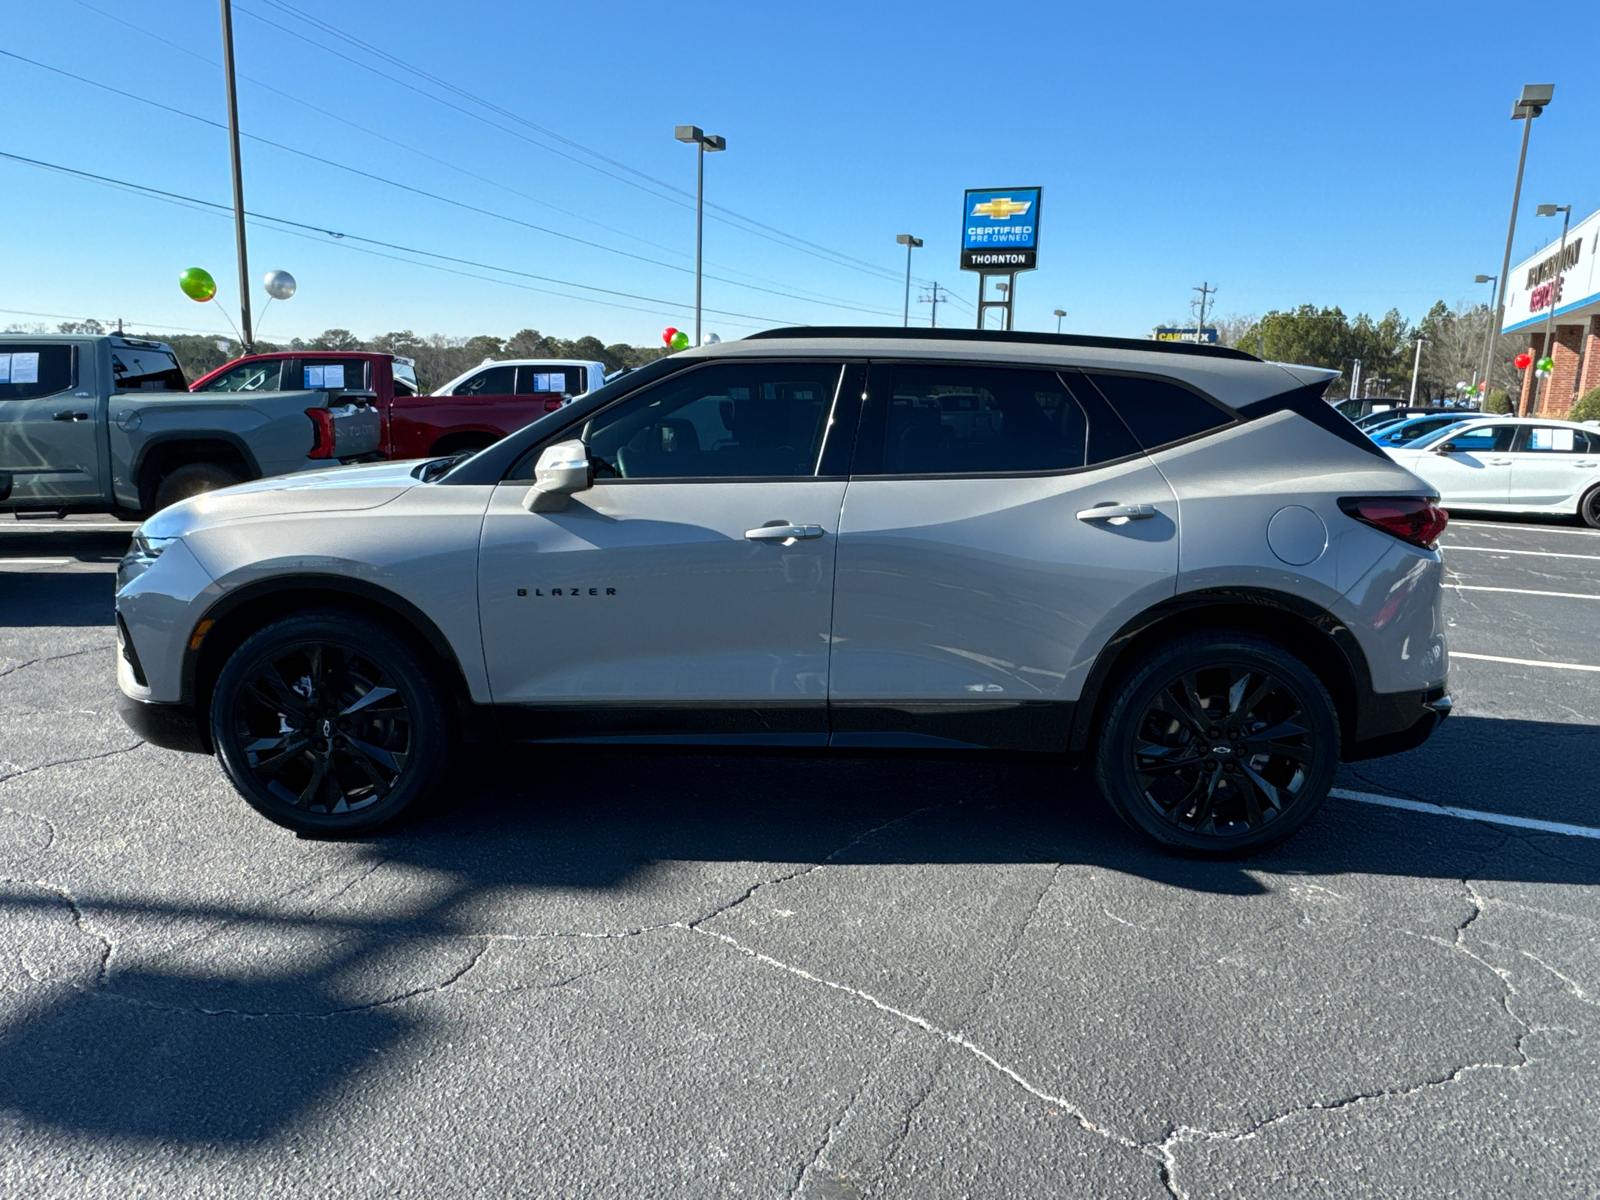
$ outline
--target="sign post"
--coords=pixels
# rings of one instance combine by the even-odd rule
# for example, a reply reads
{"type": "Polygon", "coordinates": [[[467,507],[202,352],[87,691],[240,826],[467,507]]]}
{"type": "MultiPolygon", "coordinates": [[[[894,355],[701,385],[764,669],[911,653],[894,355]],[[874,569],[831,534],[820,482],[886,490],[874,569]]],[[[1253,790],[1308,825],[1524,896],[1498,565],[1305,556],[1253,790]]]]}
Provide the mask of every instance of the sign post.
{"type": "Polygon", "coordinates": [[[1039,221],[1042,191],[1039,187],[968,189],[965,195],[960,269],[980,273],[977,328],[982,330],[987,309],[1000,309],[1004,330],[1012,330],[1016,291],[1015,280],[1017,273],[1037,268],[1039,221]],[[999,294],[998,300],[990,296],[991,280],[999,294]]]}

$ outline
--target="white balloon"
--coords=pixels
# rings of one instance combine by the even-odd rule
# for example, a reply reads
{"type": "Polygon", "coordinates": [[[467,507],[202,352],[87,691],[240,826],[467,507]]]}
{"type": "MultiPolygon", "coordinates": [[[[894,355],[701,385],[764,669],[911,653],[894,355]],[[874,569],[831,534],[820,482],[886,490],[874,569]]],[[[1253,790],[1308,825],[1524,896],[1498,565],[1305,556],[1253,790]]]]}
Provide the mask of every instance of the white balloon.
{"type": "Polygon", "coordinates": [[[268,295],[273,299],[286,300],[292,297],[295,293],[297,286],[295,279],[289,272],[282,270],[276,270],[267,273],[264,277],[263,284],[268,295]]]}
{"type": "Polygon", "coordinates": [[[709,345],[720,344],[721,340],[719,334],[709,332],[703,335],[702,342],[703,345],[709,345]]]}

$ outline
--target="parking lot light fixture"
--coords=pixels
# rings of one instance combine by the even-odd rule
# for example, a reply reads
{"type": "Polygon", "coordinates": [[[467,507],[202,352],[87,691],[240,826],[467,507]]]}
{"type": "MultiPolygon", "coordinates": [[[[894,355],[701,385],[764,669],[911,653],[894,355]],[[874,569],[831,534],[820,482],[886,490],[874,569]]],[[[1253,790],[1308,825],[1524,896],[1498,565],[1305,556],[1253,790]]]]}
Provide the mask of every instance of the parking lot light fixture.
{"type": "Polygon", "coordinates": [[[1060,334],[1061,330],[1061,324],[1063,319],[1067,314],[1065,310],[1057,308],[1053,310],[1053,314],[1057,319],[1057,333],[1060,334]]]}
{"type": "MultiPolygon", "coordinates": [[[[1553,98],[1553,85],[1525,85],[1511,115],[1513,120],[1524,120],[1524,124],[1502,268],[1498,278],[1503,281],[1508,278],[1517,213],[1532,120],[1540,115],[1553,98]]],[[[1485,361],[1483,379],[1492,380],[1494,337],[1503,323],[1506,289],[1500,287],[1491,328],[1491,335],[1485,361]]]]}
{"type": "Polygon", "coordinates": [[[707,135],[698,127],[690,125],[675,126],[675,138],[681,142],[697,144],[696,239],[695,274],[695,335],[693,345],[700,345],[702,336],[702,287],[703,207],[704,155],[706,151],[721,151],[726,149],[726,139],[717,135],[707,135]]]}
{"type": "Polygon", "coordinates": [[[912,250],[923,246],[923,240],[908,234],[898,234],[896,238],[897,243],[907,246],[907,257],[903,322],[903,327],[909,327],[909,293],[911,278],[911,264],[912,250]]]}

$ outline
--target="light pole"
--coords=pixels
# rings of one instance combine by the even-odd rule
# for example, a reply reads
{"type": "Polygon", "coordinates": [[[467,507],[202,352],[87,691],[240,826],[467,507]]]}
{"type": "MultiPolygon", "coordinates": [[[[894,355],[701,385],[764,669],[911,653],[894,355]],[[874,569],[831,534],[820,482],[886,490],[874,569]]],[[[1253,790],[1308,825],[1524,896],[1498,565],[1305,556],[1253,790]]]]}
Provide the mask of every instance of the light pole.
{"type": "MultiPolygon", "coordinates": [[[[1536,207],[1536,216],[1553,216],[1558,212],[1563,213],[1563,224],[1554,277],[1551,284],[1543,353],[1553,361],[1553,323],[1560,292],[1560,284],[1563,274],[1566,241],[1571,209],[1570,205],[1560,206],[1552,204],[1543,204],[1536,207]]],[[[1553,370],[1544,383],[1547,391],[1553,370]]],[[[1536,388],[1534,410],[1538,409],[1538,397],[1536,388]]]]}
{"type": "Polygon", "coordinates": [[[702,281],[703,207],[704,154],[707,150],[721,151],[726,149],[726,139],[720,136],[704,134],[702,130],[692,125],[675,126],[675,138],[681,142],[697,144],[697,180],[695,282],[695,329],[694,346],[700,346],[702,333],[702,281]]]}
{"type": "Polygon", "coordinates": [[[240,329],[243,353],[254,353],[249,294],[244,202],[242,191],[242,172],[231,16],[231,0],[220,0],[228,113],[238,266],[241,321],[240,329]]]}
{"type": "Polygon", "coordinates": [[[1058,308],[1053,310],[1053,315],[1057,316],[1057,333],[1060,334],[1061,330],[1061,323],[1063,318],[1067,315],[1066,311],[1058,308]]]}
{"type": "MultiPolygon", "coordinates": [[[[1474,277],[1474,283],[1490,282],[1492,284],[1488,310],[1490,321],[1486,334],[1484,356],[1486,360],[1489,356],[1495,335],[1495,331],[1492,320],[1496,295],[1498,291],[1498,276],[1479,274],[1474,277]]],[[[1487,397],[1492,385],[1488,378],[1483,377],[1483,400],[1487,402],[1487,397]]]]}
{"type": "Polygon", "coordinates": [[[899,234],[896,238],[897,243],[906,246],[907,254],[907,259],[904,300],[903,327],[909,327],[909,294],[911,279],[911,266],[912,250],[923,246],[923,240],[908,234],[899,234]]]}
{"type": "MultiPolygon", "coordinates": [[[[1513,107],[1512,120],[1525,120],[1502,267],[1498,280],[1504,283],[1508,278],[1517,213],[1532,119],[1538,117],[1553,98],[1553,85],[1525,85],[1520,98],[1513,107]]],[[[1503,322],[1506,288],[1500,288],[1492,325],[1488,351],[1485,359],[1484,380],[1491,380],[1494,352],[1494,337],[1503,322]]],[[[1520,415],[1520,399],[1517,415],[1520,415]]]]}
{"type": "Polygon", "coordinates": [[[1409,405],[1414,408],[1416,403],[1418,384],[1418,379],[1420,372],[1420,361],[1424,339],[1420,335],[1416,340],[1416,350],[1410,392],[1409,405]]]}

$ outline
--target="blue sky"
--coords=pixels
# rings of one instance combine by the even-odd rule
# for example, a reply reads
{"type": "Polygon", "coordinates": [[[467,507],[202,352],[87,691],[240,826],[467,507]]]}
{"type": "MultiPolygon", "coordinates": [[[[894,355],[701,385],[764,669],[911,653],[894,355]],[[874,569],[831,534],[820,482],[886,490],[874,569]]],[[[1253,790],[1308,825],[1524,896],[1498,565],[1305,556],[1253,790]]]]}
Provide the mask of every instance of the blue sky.
{"type": "MultiPolygon", "coordinates": [[[[1309,302],[1419,317],[1433,300],[1486,299],[1472,275],[1499,271],[1520,127],[1507,117],[1523,82],[1554,82],[1556,100],[1535,126],[1513,262],[1560,233],[1533,205],[1571,202],[1575,219],[1600,207],[1600,73],[1583,46],[1556,55],[1523,14],[1482,4],[876,4],[513,4],[471,0],[234,0],[243,130],[352,170],[246,140],[246,208],[348,236],[256,225],[250,229],[253,306],[260,316],[264,271],[291,270],[301,292],[266,312],[261,335],[275,340],[339,325],[366,337],[393,329],[459,335],[520,330],[656,344],[663,326],[692,324],[693,207],[651,179],[693,192],[694,152],[671,138],[678,122],[727,136],[729,151],[707,158],[708,199],[821,250],[708,217],[706,327],[729,337],[784,323],[899,323],[904,231],[925,238],[912,270],[954,294],[939,323],[970,325],[977,278],[956,266],[963,188],[1042,184],[1041,269],[1019,278],[1017,326],[1052,330],[1060,306],[1072,331],[1133,336],[1188,313],[1192,286],[1208,280],[1225,315],[1309,302]],[[498,107],[497,113],[307,24],[296,8],[498,107]],[[522,273],[421,260],[411,249],[522,273]],[[436,194],[456,205],[386,185],[384,179],[436,194]]],[[[52,320],[22,312],[128,318],[145,328],[227,330],[221,313],[183,298],[175,278],[192,264],[211,269],[231,310],[238,290],[231,226],[226,214],[190,209],[0,158],[0,323],[52,320]]],[[[226,121],[216,0],[8,0],[3,50],[212,121],[226,121]]],[[[8,118],[0,151],[220,203],[230,201],[226,138],[220,129],[0,56],[8,118]]]]}

